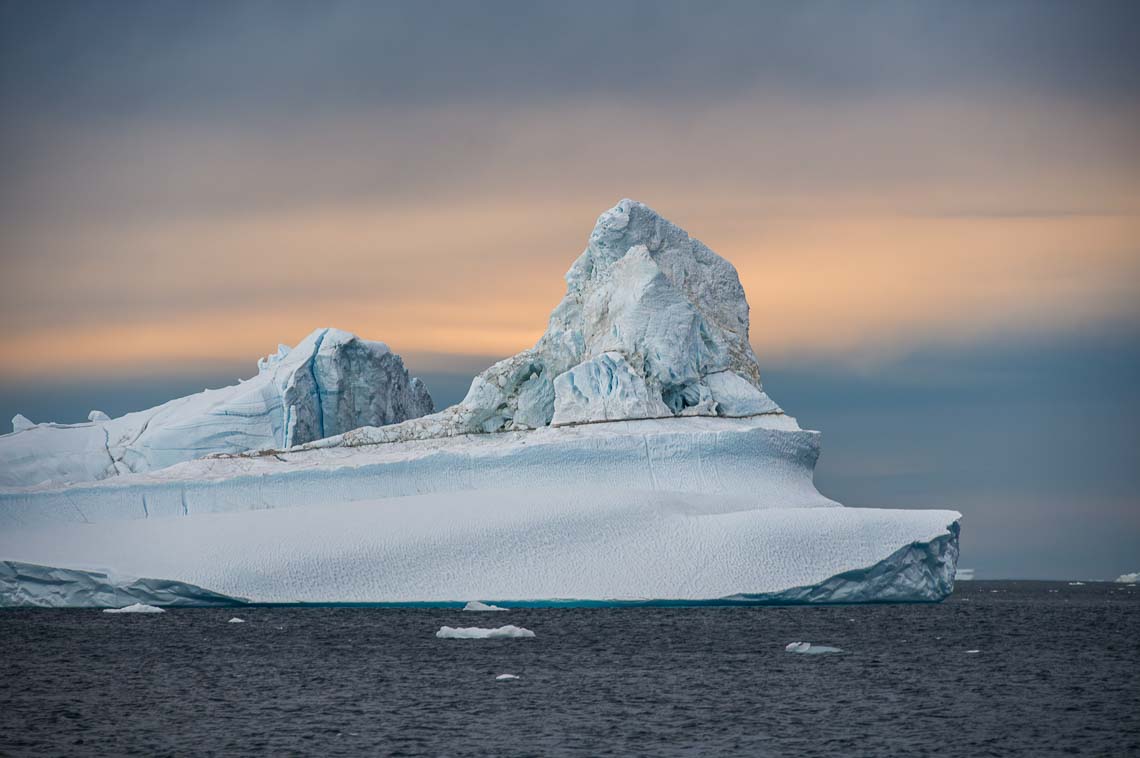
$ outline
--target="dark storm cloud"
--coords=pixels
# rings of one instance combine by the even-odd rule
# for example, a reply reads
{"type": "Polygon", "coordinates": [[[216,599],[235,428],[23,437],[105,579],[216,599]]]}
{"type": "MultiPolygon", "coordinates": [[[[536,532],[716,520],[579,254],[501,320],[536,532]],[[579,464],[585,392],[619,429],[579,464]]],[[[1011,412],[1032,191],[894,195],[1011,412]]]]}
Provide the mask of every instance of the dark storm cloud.
{"type": "Polygon", "coordinates": [[[1134,36],[1140,21],[1140,4],[1129,2],[790,3],[716,2],[431,3],[427,2],[154,2],[4,2],[0,23],[0,91],[7,123],[42,114],[116,119],[141,112],[203,118],[220,114],[280,114],[353,104],[536,99],[587,95],[675,100],[680,109],[720,95],[762,87],[829,97],[883,94],[997,90],[1119,98],[1140,93],[1140,60],[1134,36]]]}

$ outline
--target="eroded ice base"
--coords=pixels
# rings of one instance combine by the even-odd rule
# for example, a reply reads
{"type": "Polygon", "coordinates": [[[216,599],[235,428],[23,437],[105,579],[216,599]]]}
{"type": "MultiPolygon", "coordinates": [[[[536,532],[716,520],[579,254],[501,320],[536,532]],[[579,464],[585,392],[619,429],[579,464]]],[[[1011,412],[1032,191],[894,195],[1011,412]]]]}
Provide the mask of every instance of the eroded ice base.
{"type": "Polygon", "coordinates": [[[244,599],[222,595],[187,583],[164,579],[124,577],[114,572],[75,570],[9,561],[0,561],[0,607],[91,607],[118,608],[139,603],[156,606],[223,606],[243,603],[244,599]]]}
{"type": "MultiPolygon", "coordinates": [[[[0,532],[0,555],[19,563],[80,569],[112,565],[129,576],[157,577],[222,595],[272,603],[456,603],[475,597],[506,605],[668,602],[834,602],[939,600],[951,591],[957,552],[957,512],[839,508],[743,509],[739,498],[649,491],[647,490],[492,490],[436,494],[327,505],[320,508],[288,508],[94,524],[67,524],[0,532]]],[[[31,589],[23,587],[23,602],[35,604],[31,589]]],[[[92,594],[78,604],[98,604],[92,594]]],[[[0,597],[14,597],[10,587],[0,597]]]]}

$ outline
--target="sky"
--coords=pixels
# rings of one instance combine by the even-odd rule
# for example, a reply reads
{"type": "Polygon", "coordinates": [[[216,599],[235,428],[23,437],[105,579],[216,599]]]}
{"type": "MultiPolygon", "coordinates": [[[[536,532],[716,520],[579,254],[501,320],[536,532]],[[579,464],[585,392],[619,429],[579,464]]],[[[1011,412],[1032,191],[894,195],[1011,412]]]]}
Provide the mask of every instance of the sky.
{"type": "Polygon", "coordinates": [[[0,1],[0,412],[73,422],[95,407],[116,414],[255,373],[255,358],[332,325],[389,343],[427,381],[440,406],[458,400],[474,372],[536,341],[597,216],[624,196],[643,200],[736,265],[752,308],[752,338],[770,394],[805,425],[824,432],[819,487],[850,506],[953,507],[964,513],[962,563],[983,577],[1102,578],[1140,569],[1140,189],[1140,5],[1130,2],[606,3],[0,1]]]}

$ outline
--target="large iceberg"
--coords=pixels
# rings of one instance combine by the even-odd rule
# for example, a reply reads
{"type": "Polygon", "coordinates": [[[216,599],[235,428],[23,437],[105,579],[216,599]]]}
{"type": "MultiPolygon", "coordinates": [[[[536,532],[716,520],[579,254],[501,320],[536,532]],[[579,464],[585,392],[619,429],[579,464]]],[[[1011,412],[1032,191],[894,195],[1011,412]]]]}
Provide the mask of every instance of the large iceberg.
{"type": "MultiPolygon", "coordinates": [[[[318,427],[303,435],[283,435],[272,450],[257,445],[93,481],[0,490],[0,592],[0,604],[99,605],[107,597],[163,604],[148,588],[160,583],[183,604],[229,602],[344,602],[461,605],[472,597],[513,607],[566,603],[806,603],[940,600],[952,590],[958,551],[958,512],[846,508],[818,493],[812,481],[820,434],[803,429],[765,394],[749,339],[748,305],[734,267],[640,202],[625,200],[599,218],[586,249],[567,273],[567,291],[538,344],[477,375],[461,403],[434,414],[318,427]]],[[[349,381],[376,381],[350,370],[349,381]]]]}
{"type": "Polygon", "coordinates": [[[92,411],[86,424],[33,424],[19,413],[13,420],[13,434],[0,436],[0,485],[8,487],[95,481],[122,474],[150,471],[210,454],[289,447],[364,426],[389,424],[431,413],[434,406],[422,381],[409,377],[401,358],[382,343],[364,340],[341,330],[320,328],[292,349],[282,344],[277,353],[258,361],[258,375],[239,384],[175,399],[157,407],[111,419],[100,411],[92,411]]]}

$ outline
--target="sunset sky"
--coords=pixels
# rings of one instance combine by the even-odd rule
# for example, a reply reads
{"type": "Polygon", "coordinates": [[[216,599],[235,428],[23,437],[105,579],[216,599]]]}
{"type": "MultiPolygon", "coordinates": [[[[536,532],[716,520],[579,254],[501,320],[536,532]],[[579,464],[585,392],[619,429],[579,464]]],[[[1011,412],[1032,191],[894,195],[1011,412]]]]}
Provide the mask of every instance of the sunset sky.
{"type": "Polygon", "coordinates": [[[823,430],[822,491],[853,506],[957,507],[965,513],[962,564],[994,577],[1102,577],[1140,569],[1140,57],[1140,3],[780,3],[4,2],[0,14],[0,411],[45,420],[76,421],[94,406],[115,414],[254,372],[256,358],[325,325],[389,343],[444,403],[456,401],[473,372],[536,341],[598,214],[625,196],[647,203],[735,263],[752,307],[752,338],[772,396],[807,426],[823,430]]]}

